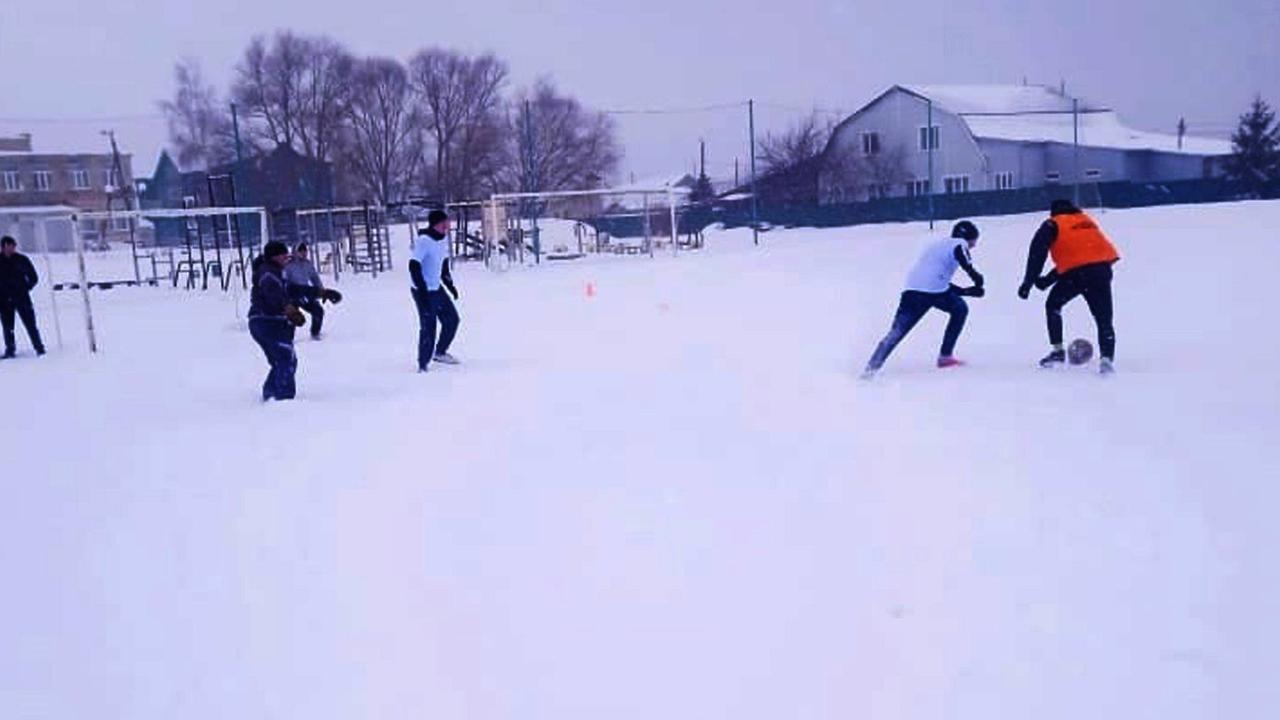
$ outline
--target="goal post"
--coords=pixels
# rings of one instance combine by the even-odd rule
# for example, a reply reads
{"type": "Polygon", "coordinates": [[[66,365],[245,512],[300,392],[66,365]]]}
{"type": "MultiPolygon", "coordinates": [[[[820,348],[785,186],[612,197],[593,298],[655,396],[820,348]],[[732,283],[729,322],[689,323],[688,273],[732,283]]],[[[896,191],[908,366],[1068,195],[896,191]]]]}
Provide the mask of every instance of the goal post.
{"type": "Polygon", "coordinates": [[[486,264],[493,269],[503,269],[509,266],[579,258],[591,254],[646,255],[653,257],[660,251],[677,255],[681,247],[679,225],[680,209],[687,204],[688,188],[666,184],[562,191],[497,193],[484,202],[483,231],[486,264]]]}

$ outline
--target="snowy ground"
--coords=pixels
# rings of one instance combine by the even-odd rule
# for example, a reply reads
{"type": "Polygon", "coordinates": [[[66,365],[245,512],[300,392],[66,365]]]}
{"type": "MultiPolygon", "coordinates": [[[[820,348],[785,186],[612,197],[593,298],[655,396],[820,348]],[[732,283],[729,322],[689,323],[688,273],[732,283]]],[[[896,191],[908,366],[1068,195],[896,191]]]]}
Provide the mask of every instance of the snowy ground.
{"type": "MultiPolygon", "coordinates": [[[[299,342],[301,400],[262,407],[256,399],[265,364],[239,324],[232,297],[141,287],[94,295],[103,353],[87,357],[74,293],[60,293],[65,346],[45,358],[0,362],[7,419],[0,522],[0,716],[7,718],[1016,718],[1271,718],[1280,703],[1280,567],[1276,565],[1280,403],[1274,311],[1280,202],[1107,212],[1101,220],[1125,254],[1116,281],[1120,376],[1105,381],[1086,370],[1045,373],[1031,367],[1044,350],[1041,299],[1019,302],[1014,292],[1036,216],[984,219],[976,258],[991,290],[973,309],[959,352],[971,365],[945,373],[931,368],[943,318],[926,318],[871,385],[854,379],[893,313],[900,280],[927,234],[920,224],[768,233],[757,250],[742,232],[710,233],[706,252],[674,258],[600,258],[502,274],[461,267],[464,326],[455,351],[467,365],[419,376],[413,372],[415,320],[404,277],[345,279],[323,343],[299,342]]],[[[1093,336],[1082,304],[1068,313],[1068,336],[1093,336]]],[[[38,307],[56,349],[47,292],[38,307]]]]}

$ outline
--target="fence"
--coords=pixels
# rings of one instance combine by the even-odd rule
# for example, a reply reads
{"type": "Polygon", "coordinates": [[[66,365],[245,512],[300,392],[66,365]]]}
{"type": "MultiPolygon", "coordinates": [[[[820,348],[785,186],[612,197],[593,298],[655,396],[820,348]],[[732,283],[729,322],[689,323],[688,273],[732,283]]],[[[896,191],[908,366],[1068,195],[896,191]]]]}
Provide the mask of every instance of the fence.
{"type": "MultiPolygon", "coordinates": [[[[1081,185],[1080,204],[1087,208],[1125,208],[1222,202],[1253,198],[1280,198],[1280,184],[1271,184],[1260,191],[1217,178],[1157,183],[1113,182],[1081,185]]],[[[775,204],[762,197],[758,211],[759,222],[766,226],[803,227],[835,227],[892,222],[925,221],[931,217],[929,196],[878,199],[864,202],[826,205],[775,204]]],[[[1052,199],[1073,197],[1075,190],[1070,184],[1009,190],[934,195],[932,199],[932,217],[939,222],[971,217],[1019,214],[1047,210],[1052,199]]],[[[687,206],[680,209],[679,229],[682,234],[698,232],[710,225],[719,223],[729,228],[753,226],[752,209],[748,199],[687,206]]],[[[632,218],[598,217],[590,222],[595,228],[616,237],[635,237],[642,232],[642,222],[632,218]]]]}

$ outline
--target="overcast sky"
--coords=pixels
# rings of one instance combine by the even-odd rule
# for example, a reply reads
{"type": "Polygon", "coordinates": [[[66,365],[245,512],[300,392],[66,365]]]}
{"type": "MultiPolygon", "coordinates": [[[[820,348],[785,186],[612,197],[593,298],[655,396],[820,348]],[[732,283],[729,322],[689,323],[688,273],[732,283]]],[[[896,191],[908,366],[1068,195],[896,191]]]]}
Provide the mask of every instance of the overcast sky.
{"type": "MultiPolygon", "coordinates": [[[[1133,126],[1170,132],[1183,115],[1194,133],[1223,135],[1256,92],[1280,105],[1280,0],[1082,0],[1048,3],[1019,0],[916,0],[912,2],[665,0],[625,3],[579,0],[476,0],[437,2],[418,0],[212,0],[207,2],[51,0],[3,0],[0,4],[0,120],[35,118],[86,118],[107,126],[103,117],[156,113],[156,103],[171,92],[173,62],[184,55],[198,58],[210,78],[223,90],[249,37],[281,28],[332,35],[355,52],[405,58],[428,44],[496,53],[508,61],[516,84],[546,75],[590,105],[601,109],[684,108],[758,99],[760,129],[780,128],[811,107],[851,111],[894,83],[1066,83],[1069,91],[1117,109],[1133,126]]],[[[690,169],[700,136],[708,139],[712,174],[732,176],[733,158],[747,153],[745,108],[677,115],[619,116],[626,153],[624,174],[650,175],[690,169]]],[[[157,148],[126,147],[145,159],[157,148]]],[[[158,139],[131,138],[133,145],[158,144],[158,139]]]]}

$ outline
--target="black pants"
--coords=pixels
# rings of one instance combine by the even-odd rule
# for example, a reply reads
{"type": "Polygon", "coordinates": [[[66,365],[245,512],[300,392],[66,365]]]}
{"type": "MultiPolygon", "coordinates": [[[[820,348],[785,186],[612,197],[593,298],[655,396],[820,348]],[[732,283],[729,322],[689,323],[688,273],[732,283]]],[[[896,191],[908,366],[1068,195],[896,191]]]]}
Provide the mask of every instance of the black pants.
{"type": "Polygon", "coordinates": [[[927,293],[910,290],[903,292],[890,330],[877,347],[868,365],[868,369],[879,369],[900,342],[932,307],[947,313],[950,317],[946,327],[940,352],[940,356],[951,356],[968,316],[968,305],[953,289],[939,293],[927,293]]]}
{"type": "Polygon", "coordinates": [[[263,400],[275,399],[280,400],[294,399],[296,393],[295,377],[297,365],[297,358],[294,348],[294,327],[284,318],[250,318],[248,323],[251,335],[261,348],[269,364],[270,369],[262,388],[263,400]]]}
{"type": "Polygon", "coordinates": [[[16,296],[0,298],[0,323],[3,327],[5,354],[13,354],[16,350],[15,323],[15,314],[21,319],[34,350],[39,354],[44,354],[45,348],[36,321],[33,305],[29,294],[22,294],[16,296]]]}
{"type": "Polygon", "coordinates": [[[1050,292],[1046,302],[1046,316],[1050,343],[1055,346],[1063,343],[1063,329],[1062,308],[1077,296],[1083,296],[1096,323],[1100,356],[1114,360],[1116,338],[1113,324],[1112,269],[1110,264],[1093,264],[1071,270],[1060,277],[1050,292]]]}
{"type": "Polygon", "coordinates": [[[460,323],[460,319],[452,300],[446,291],[442,289],[425,292],[413,288],[411,292],[418,312],[419,319],[418,368],[425,368],[436,353],[446,353],[454,340],[460,323]],[[440,326],[440,332],[437,340],[437,320],[440,326]]]}
{"type": "Polygon", "coordinates": [[[325,311],[315,288],[298,285],[289,285],[289,293],[298,308],[306,312],[311,317],[310,328],[310,333],[313,338],[318,337],[321,333],[324,319],[325,311]]]}

